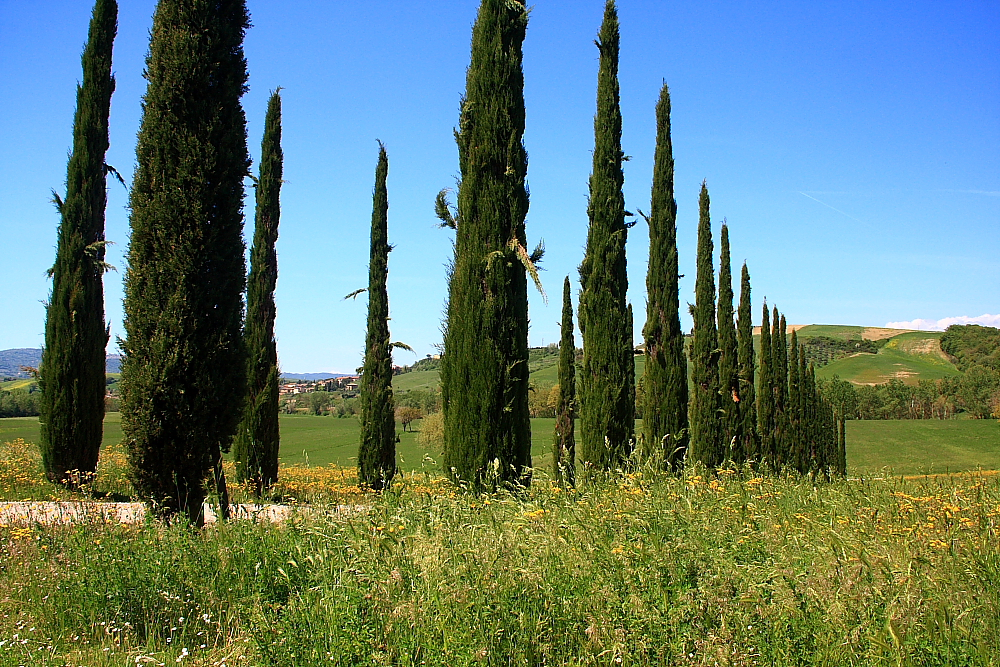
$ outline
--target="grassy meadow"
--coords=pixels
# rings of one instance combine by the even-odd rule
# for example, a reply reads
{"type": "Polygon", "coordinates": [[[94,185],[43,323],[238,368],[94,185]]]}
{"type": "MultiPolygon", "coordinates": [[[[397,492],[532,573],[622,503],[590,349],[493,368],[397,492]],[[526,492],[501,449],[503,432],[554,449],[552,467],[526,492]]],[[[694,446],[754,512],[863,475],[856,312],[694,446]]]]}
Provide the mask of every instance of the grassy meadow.
{"type": "MultiPolygon", "coordinates": [[[[398,450],[404,472],[390,492],[379,496],[358,489],[354,466],[359,422],[352,418],[281,415],[282,476],[272,498],[297,505],[293,518],[277,525],[241,521],[194,530],[160,524],[0,525],[0,665],[111,667],[125,665],[273,666],[352,665],[780,665],[996,665],[1000,647],[1000,477],[991,471],[916,477],[917,473],[1000,467],[1000,426],[991,421],[848,422],[850,480],[814,483],[807,478],[757,475],[752,469],[705,471],[696,467],[672,477],[640,466],[568,491],[552,484],[547,473],[553,419],[533,419],[533,453],[538,471],[530,489],[488,496],[463,493],[440,476],[413,434],[404,433],[398,450]]],[[[0,419],[0,499],[85,499],[83,495],[57,491],[43,479],[36,446],[38,419],[0,419]]],[[[129,495],[117,414],[109,413],[97,492],[129,495]]],[[[249,500],[243,489],[233,487],[234,501],[249,500]]]]}
{"type": "Polygon", "coordinates": [[[676,478],[637,470],[569,493],[541,480],[517,495],[473,496],[422,476],[410,476],[363,511],[326,513],[308,508],[281,526],[240,521],[196,530],[158,524],[0,527],[0,665],[256,665],[267,666],[358,665],[991,665],[1000,653],[1000,477],[975,474],[910,481],[896,478],[814,484],[804,479],[759,477],[749,470],[726,470],[713,477],[694,469],[676,478]]]}

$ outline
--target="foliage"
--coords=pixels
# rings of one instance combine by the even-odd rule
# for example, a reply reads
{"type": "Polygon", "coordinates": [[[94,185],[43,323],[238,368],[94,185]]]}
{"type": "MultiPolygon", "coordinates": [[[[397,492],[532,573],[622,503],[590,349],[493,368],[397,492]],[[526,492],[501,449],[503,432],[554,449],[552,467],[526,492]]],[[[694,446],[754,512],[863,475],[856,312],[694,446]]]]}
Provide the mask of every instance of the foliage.
{"type": "Polygon", "coordinates": [[[951,325],[941,337],[940,342],[942,350],[952,357],[960,370],[965,371],[976,364],[1000,370],[1000,329],[978,325],[951,325]]]}
{"type": "Polygon", "coordinates": [[[449,289],[441,373],[445,441],[444,466],[453,479],[476,488],[492,488],[497,482],[525,484],[531,480],[530,429],[528,406],[528,332],[527,271],[535,268],[527,253],[524,220],[529,205],[526,185],[527,155],[523,145],[524,115],[522,47],[529,15],[525,6],[515,0],[483,0],[473,30],[471,57],[456,139],[458,145],[461,180],[458,187],[457,214],[453,217],[439,196],[438,213],[456,228],[455,253],[448,280],[449,289]]]}
{"type": "Polygon", "coordinates": [[[384,147],[380,142],[373,200],[373,211],[371,225],[369,277],[368,294],[369,298],[366,343],[363,369],[360,380],[361,418],[361,435],[358,456],[359,478],[362,484],[377,491],[388,487],[396,472],[396,439],[392,379],[392,346],[388,324],[389,314],[387,287],[388,255],[392,248],[388,242],[387,230],[388,218],[387,176],[388,172],[388,158],[384,147]]]}
{"type": "Polygon", "coordinates": [[[103,275],[108,266],[105,262],[106,155],[109,143],[110,102],[116,84],[112,72],[112,51],[117,29],[117,0],[97,0],[93,9],[88,40],[82,57],[83,83],[77,86],[77,103],[73,128],[73,149],[67,168],[67,189],[64,201],[54,194],[54,200],[61,216],[55,262],[50,272],[54,282],[46,309],[45,340],[40,373],[42,429],[41,452],[48,478],[54,483],[68,483],[68,471],[95,472],[101,443],[105,387],[105,350],[109,338],[104,316],[103,275]]]}
{"type": "Polygon", "coordinates": [[[0,418],[38,416],[40,405],[40,393],[19,390],[15,391],[0,391],[0,418]]]}
{"type": "Polygon", "coordinates": [[[813,362],[818,367],[848,356],[860,353],[875,354],[884,346],[888,339],[883,339],[876,341],[864,339],[856,340],[848,340],[826,336],[802,336],[800,340],[807,362],[813,362]]]}
{"type": "Polygon", "coordinates": [[[997,531],[1000,527],[1000,477],[971,475],[909,481],[896,477],[815,485],[805,479],[756,476],[751,470],[724,470],[716,477],[694,467],[680,476],[627,475],[577,494],[543,483],[518,496],[470,497],[419,475],[401,484],[400,493],[364,497],[368,511],[301,512],[283,525],[240,521],[200,533],[159,524],[0,528],[0,588],[0,662],[36,665],[181,663],[308,667],[323,664],[475,665],[480,664],[777,665],[988,665],[1000,651],[997,531]]]}
{"type": "Polygon", "coordinates": [[[283,169],[283,155],[281,147],[281,90],[273,92],[268,102],[261,151],[260,173],[256,185],[255,233],[251,254],[247,294],[247,309],[244,338],[248,356],[246,401],[242,421],[238,429],[233,448],[238,482],[252,482],[258,496],[277,479],[280,438],[278,422],[278,369],[274,325],[276,314],[274,295],[277,277],[277,259],[275,247],[280,219],[280,193],[283,169]]]}
{"type": "Polygon", "coordinates": [[[421,420],[421,426],[418,436],[418,442],[427,449],[437,452],[443,452],[445,447],[444,414],[440,412],[427,415],[421,420]]]}
{"type": "Polygon", "coordinates": [[[674,167],[670,126],[670,99],[668,87],[664,82],[656,109],[657,135],[650,212],[647,221],[649,228],[649,263],[646,282],[647,292],[647,320],[643,330],[646,362],[641,383],[644,457],[661,458],[669,468],[678,469],[686,453],[688,425],[688,373],[679,310],[679,275],[676,230],[676,201],[674,195],[674,167]]]}
{"type": "Polygon", "coordinates": [[[400,422],[404,432],[405,432],[413,421],[420,419],[424,416],[422,410],[416,407],[404,406],[398,406],[395,410],[395,419],[400,422]]]}
{"type": "Polygon", "coordinates": [[[575,469],[576,463],[575,442],[576,392],[576,378],[575,341],[570,279],[567,275],[564,280],[562,314],[560,332],[561,336],[559,349],[558,380],[555,408],[555,425],[553,439],[553,475],[558,482],[570,486],[575,484],[575,469]]]}
{"type": "Polygon", "coordinates": [[[242,294],[246,279],[242,233],[243,181],[249,170],[244,113],[240,103],[248,78],[242,43],[249,20],[244,0],[197,3],[160,0],[155,11],[145,75],[148,82],[136,152],[137,164],[130,200],[131,233],[125,282],[122,381],[122,424],[135,486],[141,496],[163,514],[186,512],[189,521],[200,524],[206,491],[204,481],[231,440],[240,419],[245,386],[246,361],[242,338],[243,305],[242,294]]]}
{"type": "Polygon", "coordinates": [[[691,379],[690,427],[691,437],[688,459],[711,467],[722,463],[724,452],[722,425],[720,415],[719,358],[720,354],[715,311],[715,285],[713,263],[713,246],[710,215],[710,201],[707,184],[703,181],[699,199],[699,215],[697,257],[697,269],[695,291],[696,302],[691,308],[693,319],[693,338],[690,351],[691,379]]]}

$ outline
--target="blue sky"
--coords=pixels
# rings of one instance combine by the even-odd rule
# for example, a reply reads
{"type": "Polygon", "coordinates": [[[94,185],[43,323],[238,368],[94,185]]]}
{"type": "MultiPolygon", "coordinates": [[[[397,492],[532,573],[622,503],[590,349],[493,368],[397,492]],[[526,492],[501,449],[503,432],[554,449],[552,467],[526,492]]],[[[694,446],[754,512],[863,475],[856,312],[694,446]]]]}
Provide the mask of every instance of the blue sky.
{"type": "MultiPolygon", "coordinates": [[[[647,209],[655,138],[654,105],[663,79],[672,91],[682,302],[693,300],[698,187],[707,178],[715,230],[728,219],[735,263],[749,262],[756,308],[764,296],[787,314],[789,322],[876,325],[1000,314],[1000,11],[997,2],[677,2],[621,0],[621,78],[627,207],[647,209]]],[[[450,256],[452,232],[436,228],[432,198],[458,175],[454,138],[476,0],[331,2],[249,0],[253,26],[245,42],[251,89],[244,99],[251,153],[257,157],[268,91],[283,86],[285,174],[280,231],[277,335],[282,368],[288,372],[351,371],[360,364],[365,318],[365,299],[344,302],[341,296],[367,284],[368,237],[378,138],[390,153],[390,298],[393,338],[411,344],[421,356],[435,351],[446,294],[444,266],[450,256]]],[[[49,200],[51,188],[63,189],[82,48],[92,3],[82,0],[30,3],[0,0],[0,126],[0,230],[3,290],[0,296],[0,348],[42,346],[48,266],[52,265],[58,218],[49,200]]],[[[552,300],[530,296],[532,346],[557,341],[562,276],[575,276],[586,238],[586,205],[597,67],[596,35],[603,1],[538,1],[532,10],[524,51],[531,206],[527,220],[529,242],[546,240],[543,281],[552,300]]],[[[124,0],[120,8],[109,160],[130,183],[144,82],[142,73],[154,1],[124,0]]],[[[644,319],[648,231],[641,220],[629,233],[628,262],[637,342],[644,319]]],[[[122,269],[128,240],[127,191],[110,181],[107,234],[114,243],[109,261],[122,269]]],[[[113,336],[121,335],[122,271],[106,276],[107,313],[113,336]]],[[[410,363],[414,355],[397,351],[397,363],[410,363]]]]}

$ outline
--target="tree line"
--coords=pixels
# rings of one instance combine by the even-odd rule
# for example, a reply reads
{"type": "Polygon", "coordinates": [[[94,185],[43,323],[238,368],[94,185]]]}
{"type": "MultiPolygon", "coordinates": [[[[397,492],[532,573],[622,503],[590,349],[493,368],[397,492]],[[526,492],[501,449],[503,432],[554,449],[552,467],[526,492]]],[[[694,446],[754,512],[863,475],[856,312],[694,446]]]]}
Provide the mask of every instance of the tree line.
{"type": "MultiPolygon", "coordinates": [[[[227,493],[221,457],[232,445],[239,479],[260,496],[277,479],[278,413],[274,294],[282,166],[280,88],[269,99],[255,192],[256,212],[249,275],[243,259],[243,179],[251,173],[242,103],[248,78],[242,40],[250,24],[245,0],[222,0],[208,4],[158,0],[144,73],[147,81],[129,201],[131,234],[127,254],[121,393],[122,429],[134,488],[162,517],[182,513],[194,524],[203,521],[202,505],[213,484],[225,512],[227,493]]],[[[607,0],[598,39],[599,62],[592,173],[589,184],[587,244],[579,269],[578,318],[584,356],[576,379],[571,281],[566,277],[554,451],[558,478],[574,484],[579,464],[583,475],[619,469],[635,454],[659,460],[670,470],[695,461],[710,467],[752,461],[765,467],[843,474],[843,436],[793,333],[789,347],[776,308],[772,332],[765,304],[759,375],[756,379],[748,270],[743,266],[739,312],[734,311],[727,225],[721,228],[721,260],[717,293],[707,183],[699,195],[697,278],[689,371],[679,319],[678,269],[669,92],[664,83],[657,106],[657,147],[648,223],[650,236],[642,433],[637,434],[631,305],[627,303],[626,241],[635,216],[624,207],[618,69],[619,27],[615,0],[607,0]],[[575,452],[575,418],[580,417],[580,452],[575,452]]],[[[517,0],[482,0],[472,32],[471,58],[456,133],[460,174],[454,205],[443,190],[433,203],[441,224],[455,232],[441,365],[444,466],[454,483],[478,490],[531,483],[527,280],[541,290],[538,272],[545,244],[529,249],[524,221],[529,208],[522,56],[529,9],[517,0]]],[[[95,472],[100,445],[107,332],[103,309],[105,179],[115,170],[106,164],[112,47],[117,28],[116,0],[96,0],[84,55],[65,199],[54,196],[61,218],[41,371],[43,461],[50,480],[67,484],[70,471],[95,472]]],[[[359,484],[375,490],[387,488],[396,472],[391,350],[388,297],[388,155],[379,143],[373,198],[368,288],[369,311],[360,394],[359,484]]]]}

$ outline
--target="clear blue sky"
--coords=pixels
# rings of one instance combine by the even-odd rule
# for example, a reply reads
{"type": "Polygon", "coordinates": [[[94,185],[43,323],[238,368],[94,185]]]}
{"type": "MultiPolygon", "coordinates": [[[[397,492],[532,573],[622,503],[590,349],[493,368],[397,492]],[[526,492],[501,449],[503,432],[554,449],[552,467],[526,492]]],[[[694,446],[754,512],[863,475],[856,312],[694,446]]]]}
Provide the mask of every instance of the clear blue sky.
{"type": "MultiPolygon", "coordinates": [[[[693,300],[697,194],[702,178],[709,182],[715,231],[728,218],[735,264],[749,262],[756,309],[764,295],[795,323],[882,324],[1000,313],[1000,5],[995,2],[678,2],[621,0],[621,78],[627,207],[647,209],[655,135],[654,106],[662,79],[671,86],[683,302],[693,300]]],[[[438,342],[452,232],[436,228],[432,198],[458,174],[453,138],[477,0],[334,2],[249,0],[253,26],[245,41],[251,88],[245,98],[251,154],[257,157],[268,91],[283,86],[285,174],[280,231],[277,338],[283,371],[351,371],[361,363],[366,300],[342,301],[342,296],[366,284],[371,198],[378,139],[385,141],[390,156],[390,298],[393,338],[411,344],[422,357],[438,342]]],[[[0,1],[0,124],[4,129],[0,149],[0,349],[42,346],[48,268],[53,262],[57,215],[49,201],[51,188],[63,189],[82,48],[92,5],[89,0],[0,1]]],[[[548,1],[534,4],[524,48],[531,207],[526,221],[530,244],[543,237],[548,248],[542,276],[551,301],[531,295],[531,345],[557,341],[562,278],[575,275],[584,247],[597,65],[596,36],[604,1],[548,1]]],[[[112,104],[110,162],[131,182],[153,0],[123,0],[114,57],[117,88],[112,104]]],[[[637,342],[644,319],[648,231],[641,220],[628,237],[629,273],[637,342]]],[[[116,243],[108,260],[122,269],[128,240],[127,192],[110,180],[107,237],[116,243]]],[[[106,276],[107,311],[113,337],[121,334],[122,271],[106,276]]],[[[397,363],[412,362],[410,353],[397,352],[397,363]]],[[[245,209],[252,228],[252,199],[245,209]]]]}

